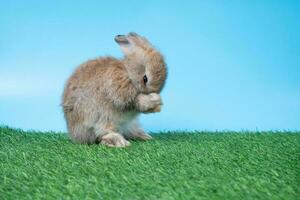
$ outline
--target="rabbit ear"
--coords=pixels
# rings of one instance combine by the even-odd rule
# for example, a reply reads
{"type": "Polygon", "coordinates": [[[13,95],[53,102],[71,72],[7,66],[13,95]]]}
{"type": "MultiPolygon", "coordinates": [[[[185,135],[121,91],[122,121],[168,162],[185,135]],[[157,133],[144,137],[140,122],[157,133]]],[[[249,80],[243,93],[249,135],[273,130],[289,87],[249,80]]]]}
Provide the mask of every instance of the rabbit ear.
{"type": "Polygon", "coordinates": [[[152,48],[153,48],[152,45],[145,37],[141,36],[138,34],[134,32],[130,32],[128,35],[127,39],[129,40],[137,46],[143,49],[152,48]]]}
{"type": "Polygon", "coordinates": [[[127,35],[119,35],[115,36],[115,41],[120,45],[121,49],[126,56],[127,56],[134,53],[141,54],[146,51],[153,48],[151,44],[146,38],[141,36],[136,33],[132,32],[131,32],[127,35]]]}
{"type": "Polygon", "coordinates": [[[116,37],[114,38],[116,42],[120,45],[121,49],[125,55],[128,55],[133,53],[134,48],[132,42],[130,42],[130,40],[126,37],[128,36],[122,35],[116,35],[118,36],[114,36],[116,37]]]}

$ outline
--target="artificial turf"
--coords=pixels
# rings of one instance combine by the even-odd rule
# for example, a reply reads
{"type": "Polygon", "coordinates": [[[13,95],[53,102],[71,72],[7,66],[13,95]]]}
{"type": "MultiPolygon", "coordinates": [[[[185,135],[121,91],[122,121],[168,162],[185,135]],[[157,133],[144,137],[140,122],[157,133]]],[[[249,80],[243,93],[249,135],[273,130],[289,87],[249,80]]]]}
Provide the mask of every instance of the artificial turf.
{"type": "Polygon", "coordinates": [[[195,132],[191,133],[183,132],[170,132],[154,134],[154,140],[146,142],[132,142],[131,147],[120,149],[109,148],[98,145],[83,145],[73,144],[66,134],[49,132],[27,132],[6,127],[0,127],[0,199],[156,199],[264,199],[300,199],[300,132],[195,132]]]}

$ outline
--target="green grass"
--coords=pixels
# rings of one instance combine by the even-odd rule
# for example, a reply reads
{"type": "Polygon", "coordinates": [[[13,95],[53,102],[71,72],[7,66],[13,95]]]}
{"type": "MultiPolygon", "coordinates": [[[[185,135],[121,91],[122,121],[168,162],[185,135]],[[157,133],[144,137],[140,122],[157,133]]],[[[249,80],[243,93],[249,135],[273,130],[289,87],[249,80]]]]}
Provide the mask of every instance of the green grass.
{"type": "Polygon", "coordinates": [[[214,133],[210,132],[188,133],[174,132],[155,134],[153,141],[145,142],[133,142],[129,148],[121,149],[114,149],[96,145],[74,145],[65,134],[30,132],[4,127],[0,128],[0,199],[139,199],[264,199],[300,199],[300,132],[259,132],[255,133],[247,132],[222,132],[214,133]]]}

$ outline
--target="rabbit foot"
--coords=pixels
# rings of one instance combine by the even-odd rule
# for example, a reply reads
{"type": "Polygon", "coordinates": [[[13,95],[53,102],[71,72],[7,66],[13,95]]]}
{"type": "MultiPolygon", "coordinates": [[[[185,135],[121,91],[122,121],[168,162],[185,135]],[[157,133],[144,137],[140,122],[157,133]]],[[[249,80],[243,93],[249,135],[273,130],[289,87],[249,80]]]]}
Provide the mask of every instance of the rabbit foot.
{"type": "Polygon", "coordinates": [[[126,139],[139,140],[145,141],[153,139],[152,136],[144,132],[139,132],[141,131],[137,132],[136,132],[128,134],[124,137],[128,138],[126,139]]]}
{"type": "Polygon", "coordinates": [[[130,142],[126,140],[123,136],[117,133],[112,132],[107,134],[103,136],[102,135],[101,141],[100,139],[101,144],[105,145],[109,147],[126,147],[130,145],[130,142]]]}

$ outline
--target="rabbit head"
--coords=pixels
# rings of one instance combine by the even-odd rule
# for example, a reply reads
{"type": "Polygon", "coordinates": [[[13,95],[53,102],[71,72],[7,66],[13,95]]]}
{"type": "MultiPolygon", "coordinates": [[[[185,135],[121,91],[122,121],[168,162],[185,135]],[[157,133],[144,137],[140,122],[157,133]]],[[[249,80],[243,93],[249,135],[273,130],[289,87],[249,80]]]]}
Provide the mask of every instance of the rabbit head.
{"type": "Polygon", "coordinates": [[[163,57],[152,45],[147,39],[135,33],[132,32],[127,35],[117,35],[114,40],[119,44],[125,56],[124,60],[124,64],[131,80],[134,85],[138,91],[145,94],[154,92],[159,93],[162,89],[164,85],[166,79],[167,73],[166,65],[163,57]]]}

